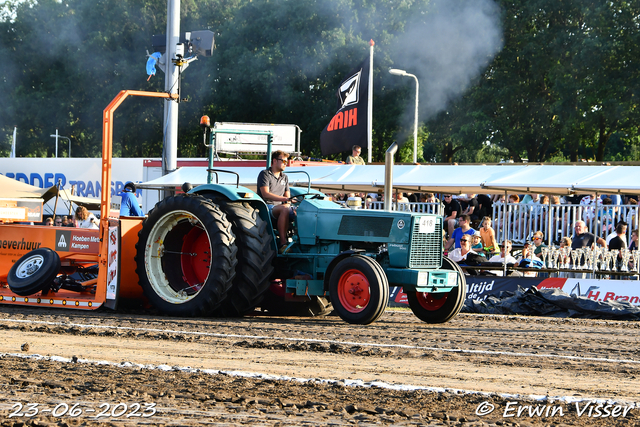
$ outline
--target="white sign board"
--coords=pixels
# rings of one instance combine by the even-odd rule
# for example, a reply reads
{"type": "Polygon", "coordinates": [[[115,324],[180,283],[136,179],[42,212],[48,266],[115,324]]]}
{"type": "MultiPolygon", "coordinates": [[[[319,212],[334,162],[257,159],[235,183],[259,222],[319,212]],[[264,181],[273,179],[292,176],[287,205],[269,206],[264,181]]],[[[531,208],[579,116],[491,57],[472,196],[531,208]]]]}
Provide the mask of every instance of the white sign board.
{"type": "MultiPolygon", "coordinates": [[[[100,198],[102,190],[101,175],[101,158],[0,158],[0,174],[40,188],[50,188],[60,180],[62,188],[67,190],[74,186],[75,195],[85,197],[100,198]]],[[[143,158],[113,158],[112,163],[112,180],[110,184],[111,196],[116,195],[122,190],[126,181],[139,182],[143,180],[143,158]]],[[[58,202],[58,214],[68,214],[69,208],[62,202],[58,202]]],[[[47,203],[46,213],[52,212],[54,202],[52,200],[47,203]]],[[[142,201],[142,190],[138,190],[135,195],[142,201]]]]}
{"type": "MultiPolygon", "coordinates": [[[[295,125],[281,124],[265,124],[247,123],[217,122],[213,125],[215,130],[234,131],[259,131],[264,132],[268,131],[272,132],[272,151],[281,150],[288,153],[297,152],[299,128],[295,125]]],[[[235,133],[216,133],[215,139],[216,147],[216,151],[221,152],[232,152],[230,153],[245,152],[266,153],[267,149],[267,135],[255,135],[235,133]]]]}

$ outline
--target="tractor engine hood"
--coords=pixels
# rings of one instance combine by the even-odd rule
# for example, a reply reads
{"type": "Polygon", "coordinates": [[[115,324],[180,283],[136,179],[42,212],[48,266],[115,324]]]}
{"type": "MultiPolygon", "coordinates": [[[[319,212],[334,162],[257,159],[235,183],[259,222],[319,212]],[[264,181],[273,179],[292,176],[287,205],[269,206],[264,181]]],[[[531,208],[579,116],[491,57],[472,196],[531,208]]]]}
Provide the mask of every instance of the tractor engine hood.
{"type": "Polygon", "coordinates": [[[333,240],[361,242],[400,243],[408,244],[410,238],[412,221],[412,215],[408,212],[397,212],[374,210],[354,210],[342,207],[334,202],[322,200],[304,200],[297,209],[298,236],[302,245],[314,245],[321,240],[333,240]]]}

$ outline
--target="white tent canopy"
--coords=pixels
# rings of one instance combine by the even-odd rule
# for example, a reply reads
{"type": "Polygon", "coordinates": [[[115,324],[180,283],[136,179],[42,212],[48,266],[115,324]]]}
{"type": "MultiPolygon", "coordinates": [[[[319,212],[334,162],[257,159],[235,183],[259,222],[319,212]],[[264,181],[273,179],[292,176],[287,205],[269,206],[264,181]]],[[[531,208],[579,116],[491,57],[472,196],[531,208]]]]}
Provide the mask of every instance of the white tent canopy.
{"type": "MultiPolygon", "coordinates": [[[[640,166],[541,165],[537,164],[513,165],[394,165],[394,189],[415,192],[440,192],[457,194],[470,193],[521,193],[562,194],[597,192],[603,194],[640,194],[640,166]]],[[[312,187],[321,191],[376,192],[384,187],[384,165],[357,166],[351,165],[322,166],[287,168],[291,186],[306,186],[308,181],[307,174],[294,172],[304,171],[309,175],[312,187]]],[[[160,189],[180,187],[185,181],[195,185],[207,184],[207,168],[197,167],[183,167],[172,173],[157,179],[140,184],[139,188],[160,189]]],[[[255,190],[257,177],[262,167],[225,168],[219,168],[240,174],[239,184],[255,190]]],[[[225,184],[236,184],[236,176],[228,173],[219,173],[219,182],[225,184]]]]}
{"type": "Polygon", "coordinates": [[[99,209],[100,205],[100,199],[83,197],[73,195],[67,190],[63,190],[59,189],[55,186],[46,189],[30,185],[2,175],[0,175],[0,198],[33,198],[42,199],[45,203],[57,195],[61,198],[72,202],[78,205],[87,207],[89,209],[99,209]]]}

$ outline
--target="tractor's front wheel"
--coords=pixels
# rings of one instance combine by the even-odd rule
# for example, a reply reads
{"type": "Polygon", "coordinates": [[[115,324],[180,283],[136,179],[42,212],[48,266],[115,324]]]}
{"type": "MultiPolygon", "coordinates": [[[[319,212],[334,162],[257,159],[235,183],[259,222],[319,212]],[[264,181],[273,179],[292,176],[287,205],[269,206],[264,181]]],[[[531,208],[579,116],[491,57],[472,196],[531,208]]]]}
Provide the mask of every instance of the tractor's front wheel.
{"type": "Polygon", "coordinates": [[[388,304],[389,294],[389,287],[387,278],[379,264],[374,260],[368,257],[360,255],[354,255],[340,261],[333,270],[330,277],[329,286],[331,301],[335,312],[344,320],[349,323],[366,325],[375,321],[383,314],[388,304]]]}
{"type": "Polygon", "coordinates": [[[237,249],[229,221],[217,205],[200,196],[181,195],[167,198],[157,204],[143,223],[137,246],[137,272],[145,295],[154,307],[166,314],[180,316],[197,316],[210,315],[222,302],[232,284],[235,273],[237,249]]]}
{"type": "Polygon", "coordinates": [[[450,320],[458,314],[464,304],[466,296],[466,282],[464,274],[461,268],[454,262],[445,256],[443,259],[443,269],[456,271],[459,276],[458,286],[447,293],[407,292],[407,298],[412,312],[421,320],[428,323],[444,323],[450,320]]]}

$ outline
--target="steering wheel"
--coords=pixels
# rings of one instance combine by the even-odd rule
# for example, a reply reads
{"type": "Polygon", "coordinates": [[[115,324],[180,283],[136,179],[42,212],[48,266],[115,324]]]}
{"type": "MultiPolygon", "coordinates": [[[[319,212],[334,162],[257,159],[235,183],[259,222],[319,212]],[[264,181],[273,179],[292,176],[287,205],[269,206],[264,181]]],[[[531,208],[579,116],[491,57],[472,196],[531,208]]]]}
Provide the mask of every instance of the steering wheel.
{"type": "Polygon", "coordinates": [[[304,200],[305,196],[313,196],[309,198],[312,199],[324,199],[324,195],[317,193],[303,193],[305,194],[300,194],[292,196],[288,199],[293,200],[297,202],[304,200]]]}

